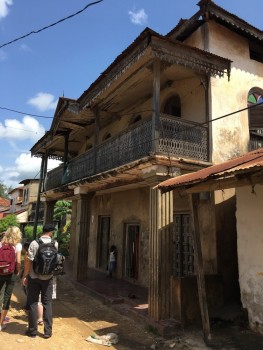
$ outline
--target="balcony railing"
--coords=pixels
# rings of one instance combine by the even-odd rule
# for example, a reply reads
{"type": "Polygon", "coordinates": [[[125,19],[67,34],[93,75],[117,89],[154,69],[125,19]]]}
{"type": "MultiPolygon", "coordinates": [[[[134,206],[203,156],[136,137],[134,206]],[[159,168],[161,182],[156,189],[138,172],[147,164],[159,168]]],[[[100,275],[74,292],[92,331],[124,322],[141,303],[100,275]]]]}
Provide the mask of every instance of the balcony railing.
{"type": "Polygon", "coordinates": [[[203,161],[208,161],[208,129],[195,123],[184,121],[162,114],[160,120],[159,140],[152,140],[152,122],[151,120],[137,124],[133,127],[126,130],[111,138],[100,145],[73,159],[68,162],[65,174],[63,176],[63,164],[48,173],[45,183],[45,189],[50,190],[65,184],[79,180],[98,174],[139,159],[150,154],[155,154],[178,157],[183,157],[203,161]]]}

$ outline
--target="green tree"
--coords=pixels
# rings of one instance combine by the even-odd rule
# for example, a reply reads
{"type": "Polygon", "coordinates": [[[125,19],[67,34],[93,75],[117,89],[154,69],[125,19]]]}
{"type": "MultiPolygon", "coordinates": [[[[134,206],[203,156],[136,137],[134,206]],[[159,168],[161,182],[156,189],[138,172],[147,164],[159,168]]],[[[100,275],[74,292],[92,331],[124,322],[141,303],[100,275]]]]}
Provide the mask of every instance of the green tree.
{"type": "Polygon", "coordinates": [[[64,227],[60,227],[56,233],[55,232],[54,238],[58,241],[59,247],[59,252],[63,254],[65,257],[69,256],[69,252],[70,236],[70,231],[71,221],[68,221],[64,227]]]}
{"type": "Polygon", "coordinates": [[[72,203],[71,201],[59,200],[61,201],[57,201],[54,208],[54,219],[59,221],[60,222],[60,226],[64,227],[66,225],[67,217],[67,216],[71,214],[72,210],[72,203]]]}
{"type": "Polygon", "coordinates": [[[18,226],[19,228],[19,223],[16,216],[17,215],[11,214],[1,219],[0,220],[0,232],[6,231],[8,227],[13,226],[18,226]]]}
{"type": "Polygon", "coordinates": [[[4,198],[9,199],[9,195],[7,194],[13,189],[10,187],[8,187],[1,182],[0,183],[0,197],[4,198]]]}
{"type": "MultiPolygon", "coordinates": [[[[33,239],[33,233],[34,227],[31,225],[26,225],[24,228],[24,235],[27,241],[32,241],[33,239]]],[[[38,224],[37,229],[36,237],[39,237],[42,232],[42,226],[39,226],[38,224]]]]}

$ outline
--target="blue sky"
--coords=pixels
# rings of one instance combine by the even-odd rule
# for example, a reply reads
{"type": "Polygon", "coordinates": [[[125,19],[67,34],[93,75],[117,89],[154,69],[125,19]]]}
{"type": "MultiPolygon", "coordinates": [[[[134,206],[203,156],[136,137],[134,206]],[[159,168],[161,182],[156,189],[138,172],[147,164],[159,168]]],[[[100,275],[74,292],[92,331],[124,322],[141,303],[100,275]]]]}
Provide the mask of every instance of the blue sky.
{"type": "MultiPolygon", "coordinates": [[[[105,0],[88,8],[78,15],[39,33],[28,36],[9,45],[1,46],[11,41],[29,33],[40,29],[79,11],[92,1],[78,0],[0,0],[0,59],[0,181],[9,186],[16,187],[21,180],[37,177],[40,169],[40,159],[32,158],[29,151],[36,141],[44,135],[45,130],[49,130],[58,98],[63,95],[69,98],[78,98],[89,86],[128,45],[143,31],[146,26],[164,35],[177,25],[178,21],[182,18],[189,18],[200,8],[196,5],[199,0],[105,0]],[[3,108],[24,112],[22,114],[9,111],[3,108]],[[48,117],[47,118],[33,117],[28,114],[48,117]]],[[[216,4],[235,14],[249,23],[262,30],[262,16],[258,0],[244,1],[215,0],[216,4]]],[[[49,169],[57,165],[54,161],[49,161],[49,169]]]]}

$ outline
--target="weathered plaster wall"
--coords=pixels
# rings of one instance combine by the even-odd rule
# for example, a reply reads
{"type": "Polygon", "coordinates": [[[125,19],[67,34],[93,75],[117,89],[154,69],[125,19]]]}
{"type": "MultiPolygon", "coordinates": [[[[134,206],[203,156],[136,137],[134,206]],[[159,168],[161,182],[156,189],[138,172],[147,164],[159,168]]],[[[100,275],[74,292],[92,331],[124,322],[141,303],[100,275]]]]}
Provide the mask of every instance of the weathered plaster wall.
{"type": "MultiPolygon", "coordinates": [[[[257,86],[262,88],[263,84],[262,63],[249,59],[249,44],[248,40],[230,31],[224,27],[211,21],[209,24],[210,39],[209,44],[209,51],[218,55],[232,60],[231,69],[231,76],[229,82],[227,77],[221,78],[211,78],[211,101],[212,105],[211,114],[211,119],[215,119],[224,115],[246,108],[248,94],[251,88],[257,86]]],[[[212,123],[212,162],[217,163],[235,157],[248,151],[249,134],[248,121],[248,111],[240,112],[216,121],[212,123]]]]}
{"type": "Polygon", "coordinates": [[[254,189],[255,193],[252,193],[252,189],[250,186],[239,188],[237,188],[237,209],[236,216],[237,222],[239,275],[239,280],[241,292],[241,298],[243,307],[247,309],[249,318],[250,326],[254,329],[263,333],[263,247],[263,217],[262,213],[263,203],[263,186],[257,184],[254,189]]]}
{"type": "MultiPolygon", "coordinates": [[[[189,45],[204,49],[221,57],[227,58],[231,60],[231,76],[229,82],[227,76],[223,78],[215,77],[211,77],[211,105],[210,118],[214,119],[247,107],[247,99],[250,88],[257,87],[263,88],[263,64],[254,60],[251,60],[249,54],[249,40],[229,30],[223,26],[213,21],[209,21],[195,32],[185,42],[189,45]]],[[[213,163],[218,163],[235,157],[248,151],[249,134],[248,117],[248,112],[246,110],[216,121],[211,124],[211,135],[212,145],[211,154],[213,163]]]]}
{"type": "Polygon", "coordinates": [[[112,244],[116,245],[118,252],[117,275],[119,278],[123,277],[123,268],[125,248],[124,240],[125,226],[127,223],[138,224],[140,225],[139,261],[139,277],[137,282],[142,285],[148,286],[149,262],[149,194],[149,188],[142,188],[138,189],[108,194],[97,195],[92,201],[92,207],[90,229],[89,258],[89,262],[88,263],[90,267],[96,267],[97,238],[98,232],[98,220],[99,216],[104,215],[110,216],[110,245],[112,244]]]}

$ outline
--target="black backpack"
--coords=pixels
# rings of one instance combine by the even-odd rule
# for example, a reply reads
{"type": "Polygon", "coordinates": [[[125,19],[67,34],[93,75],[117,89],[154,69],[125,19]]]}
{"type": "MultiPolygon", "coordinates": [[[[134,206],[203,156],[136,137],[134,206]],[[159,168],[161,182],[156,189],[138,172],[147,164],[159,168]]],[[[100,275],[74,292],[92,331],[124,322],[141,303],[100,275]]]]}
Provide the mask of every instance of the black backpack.
{"type": "Polygon", "coordinates": [[[57,258],[58,252],[56,247],[55,246],[55,242],[56,241],[52,240],[48,243],[44,243],[41,238],[37,241],[37,242],[39,246],[38,250],[33,261],[33,269],[35,273],[43,275],[49,275],[53,273],[53,272],[57,266],[57,258]]]}

